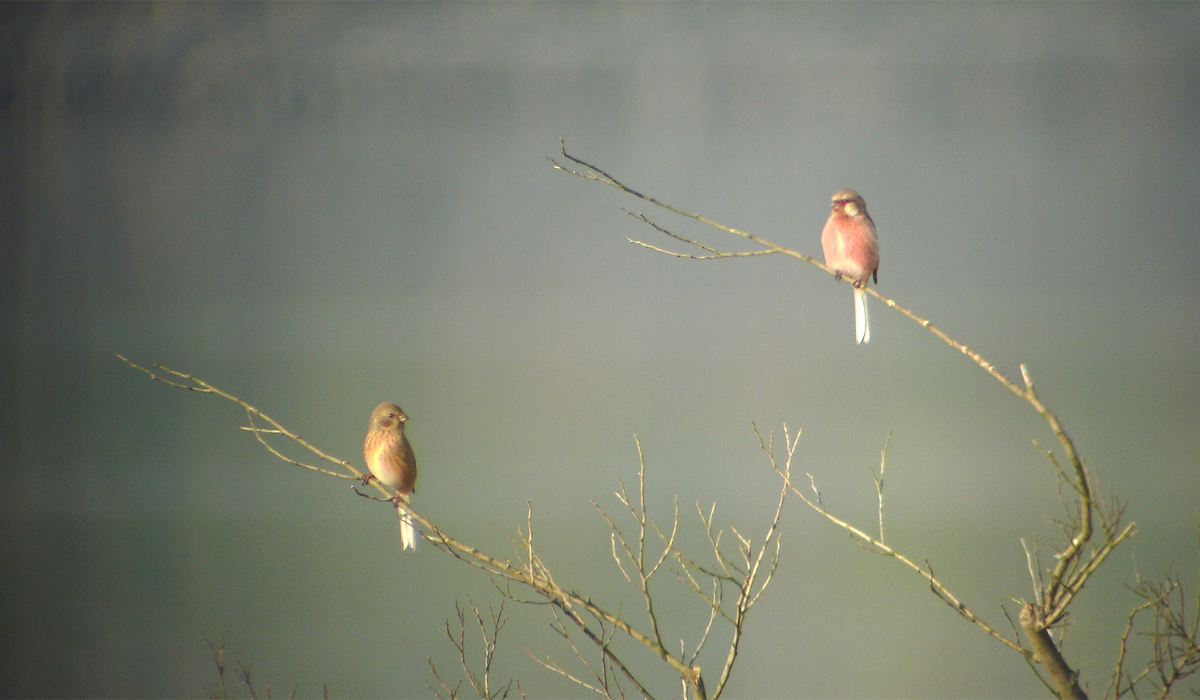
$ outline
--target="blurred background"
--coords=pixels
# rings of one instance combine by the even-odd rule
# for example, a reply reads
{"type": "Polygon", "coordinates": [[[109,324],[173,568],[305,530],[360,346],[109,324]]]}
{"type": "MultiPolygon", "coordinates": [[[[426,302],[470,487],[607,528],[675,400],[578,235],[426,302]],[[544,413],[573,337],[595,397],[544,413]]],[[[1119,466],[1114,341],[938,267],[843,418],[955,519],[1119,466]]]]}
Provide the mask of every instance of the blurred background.
{"type": "MultiPolygon", "coordinates": [[[[850,186],[863,193],[881,234],[880,291],[924,316],[1017,379],[1023,362],[1100,480],[1124,501],[1140,535],[1116,552],[1078,600],[1063,650],[1095,695],[1104,690],[1133,597],[1121,584],[1173,568],[1195,586],[1200,450],[1200,282],[1200,5],[1189,3],[618,3],[4,4],[0,72],[0,308],[3,561],[0,693],[5,696],[178,697],[203,695],[218,677],[204,637],[222,642],[277,694],[429,697],[430,660],[448,680],[462,677],[442,630],[456,604],[500,605],[488,580],[430,547],[401,556],[394,515],[335,480],[285,465],[255,444],[236,405],[152,383],[114,355],[188,371],[251,402],[325,450],[359,464],[368,414],[383,399],[403,405],[421,469],[415,506],[454,536],[501,556],[516,554],[512,538],[531,506],[536,537],[557,578],[645,626],[641,605],[610,562],[608,532],[589,500],[619,513],[613,490],[637,480],[636,434],[645,452],[650,513],[668,522],[677,496],[686,539],[702,554],[696,504],[717,503],[715,519],[761,542],[779,485],[751,430],[803,430],[795,470],[813,474],[829,509],[871,531],[877,511],[870,473],[891,430],[886,487],[888,541],[933,568],[967,605],[1004,633],[1003,602],[1032,595],[1020,538],[1054,538],[1060,513],[1052,468],[1031,442],[1059,447],[1030,407],[932,335],[872,299],[872,343],[854,346],[850,287],[792,258],[683,261],[628,244],[626,236],[670,244],[619,210],[647,205],[550,167],[559,143],[646,193],[814,256],[833,191],[850,186]]],[[[1022,658],[952,613],[911,571],[862,549],[795,499],[785,507],[782,565],[748,622],[729,697],[1046,697],[1022,658]]],[[[526,651],[581,671],[550,629],[547,609],[509,605],[494,672],[534,697],[586,697],[589,693],[537,666],[526,651]]],[[[705,610],[660,573],[668,639],[696,641],[705,610]]],[[[660,212],[647,212],[673,230],[733,250],[742,242],[660,212]]],[[[678,693],[679,683],[636,649],[628,653],[657,694],[678,693]]],[[[719,669],[724,631],[700,662],[719,669]]]]}

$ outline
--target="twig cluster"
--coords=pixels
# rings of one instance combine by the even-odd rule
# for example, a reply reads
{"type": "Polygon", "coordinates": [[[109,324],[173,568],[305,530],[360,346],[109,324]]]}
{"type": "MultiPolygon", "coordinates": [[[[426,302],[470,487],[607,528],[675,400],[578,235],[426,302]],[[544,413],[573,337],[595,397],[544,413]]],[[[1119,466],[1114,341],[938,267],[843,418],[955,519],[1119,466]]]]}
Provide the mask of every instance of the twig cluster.
{"type": "MultiPolygon", "coordinates": [[[[1121,638],[1118,657],[1108,691],[1115,699],[1129,695],[1139,697],[1137,690],[1140,685],[1150,685],[1156,698],[1171,698],[1177,686],[1200,671],[1200,579],[1190,597],[1185,591],[1179,577],[1168,571],[1162,582],[1145,580],[1135,568],[1136,582],[1126,587],[1143,601],[1131,609],[1121,638]],[[1139,670],[1131,671],[1125,665],[1131,635],[1136,619],[1147,615],[1151,617],[1149,629],[1138,633],[1150,647],[1149,660],[1139,670]]],[[[1200,685],[1194,685],[1189,693],[1200,697],[1200,685]]]]}
{"type": "MultiPolygon", "coordinates": [[[[1059,697],[1085,697],[1076,673],[1066,663],[1049,631],[1065,622],[1069,607],[1086,583],[1117,545],[1135,534],[1135,523],[1121,524],[1125,506],[1113,497],[1110,505],[1101,495],[1059,418],[1046,407],[1036,393],[1028,367],[1020,365],[1024,386],[1008,378],[977,352],[954,339],[922,317],[869,287],[865,291],[922,327],[965,356],[1033,408],[1046,423],[1062,448],[1062,458],[1038,446],[1055,468],[1065,517],[1059,521],[1064,544],[1055,550],[1053,568],[1043,569],[1036,544],[1027,561],[1034,588],[1034,601],[1020,601],[1019,622],[1030,646],[1022,645],[1017,634],[1010,638],[1000,633],[972,612],[938,579],[928,561],[923,566],[885,543],[883,483],[886,445],[878,473],[872,472],[878,496],[878,534],[873,536],[830,513],[821,503],[814,478],[809,474],[813,498],[794,486],[785,474],[783,482],[811,508],[848,533],[867,550],[896,559],[927,580],[932,592],[962,617],[983,629],[986,633],[1046,669],[1051,679],[1042,681],[1059,697]],[[1101,540],[1093,544],[1094,522],[1099,520],[1101,540]]],[[[629,241],[657,252],[688,259],[711,260],[773,254],[788,255],[835,274],[812,257],[649,196],[625,184],[605,170],[570,154],[560,139],[561,160],[549,159],[554,167],[570,175],[605,184],[660,209],[755,243],[759,247],[748,251],[724,250],[672,231],[641,212],[624,211],[643,224],[699,253],[668,249],[630,237],[629,241]]],[[[1154,656],[1161,664],[1168,658],[1192,659],[1185,651],[1166,646],[1154,656]]],[[[790,459],[796,443],[785,431],[785,445],[790,459]]],[[[774,452],[759,437],[761,446],[770,456],[774,452]]],[[[1147,600],[1155,599],[1154,591],[1148,591],[1147,600]]],[[[1172,639],[1181,639],[1178,631],[1172,639]]]]}
{"type": "MultiPolygon", "coordinates": [[[[236,659],[236,670],[231,671],[227,666],[227,656],[224,641],[217,642],[205,636],[205,640],[210,649],[217,674],[217,685],[206,688],[209,697],[213,700],[232,700],[237,697],[236,686],[243,686],[251,700],[263,697],[253,678],[253,670],[249,661],[240,658],[236,659]],[[230,674],[235,677],[231,685],[230,674]]],[[[267,682],[261,691],[268,700],[274,698],[271,684],[267,682]]],[[[294,700],[297,696],[298,689],[294,686],[287,696],[288,700],[294,700]]],[[[328,686],[323,684],[321,697],[325,700],[329,698],[328,686]]]]}
{"type": "MultiPolygon", "coordinates": [[[[502,685],[493,687],[492,674],[494,660],[499,641],[499,633],[507,621],[503,601],[497,609],[488,608],[488,615],[484,615],[472,600],[470,608],[480,633],[482,650],[478,672],[468,658],[467,626],[466,612],[456,601],[457,631],[452,628],[448,619],[443,632],[458,653],[460,667],[475,696],[483,700],[500,700],[508,697],[515,690],[522,699],[526,697],[518,680],[511,678],[502,685]]],[[[442,677],[430,657],[428,662],[432,676],[439,687],[429,686],[440,700],[457,700],[462,684],[461,680],[452,687],[442,677]]]]}
{"type": "MultiPolygon", "coordinates": [[[[1002,634],[966,606],[938,577],[927,559],[922,563],[890,546],[885,536],[885,468],[890,435],[882,450],[878,471],[871,470],[877,496],[877,533],[871,534],[827,510],[811,473],[807,490],[792,483],[791,465],[800,437],[783,426],[783,454],[777,454],[775,433],[766,438],[753,426],[760,448],[782,481],[774,512],[758,544],[731,526],[729,539],[716,521],[716,505],[695,507],[709,545],[703,561],[679,548],[680,517],[677,500],[669,529],[662,528],[646,511],[645,460],[638,440],[638,490],[632,495],[622,482],[615,496],[633,525],[623,526],[597,503],[593,504],[610,529],[611,555],[621,574],[641,598],[646,619],[640,626],[581,592],[559,583],[535,546],[532,505],[518,534],[519,556],[514,560],[494,557],[456,539],[405,505],[433,547],[485,572],[507,600],[549,606],[553,616],[551,627],[565,642],[583,671],[572,671],[550,657],[531,656],[544,667],[607,699],[634,694],[653,698],[649,683],[638,678],[626,657],[630,648],[643,648],[673,671],[687,696],[700,700],[710,697],[699,659],[718,629],[728,626],[728,645],[711,697],[718,698],[725,690],[739,652],[748,613],[771,582],[779,562],[781,513],[788,494],[795,493],[814,511],[845,531],[867,551],[897,560],[928,582],[931,591],[956,613],[1023,657],[1054,696],[1086,698],[1078,673],[1070,667],[1052,633],[1066,625],[1071,604],[1114,549],[1135,534],[1135,523],[1122,524],[1126,506],[1114,496],[1105,497],[1058,417],[1039,400],[1029,369],[1021,364],[1022,385],[1010,379],[971,348],[955,340],[926,320],[870,287],[864,290],[964,355],[1027,404],[1045,421],[1062,452],[1035,445],[1053,466],[1064,515],[1058,521],[1061,544],[1022,540],[1033,591],[1032,600],[1011,598],[1019,607],[1016,620],[1002,604],[1013,635],[1002,634]],[[673,570],[677,584],[694,594],[704,606],[706,621],[697,640],[672,639],[657,610],[663,568],[673,570]],[[1052,566],[1042,562],[1042,548],[1052,551],[1052,566]]],[[[1153,685],[1158,697],[1169,697],[1184,679],[1200,671],[1200,584],[1190,604],[1177,577],[1168,574],[1162,583],[1138,579],[1130,589],[1142,600],[1129,614],[1109,688],[1111,696],[1136,695],[1140,685],[1153,685]],[[1136,620],[1151,617],[1150,631],[1137,633],[1149,643],[1151,660],[1135,671],[1127,670],[1126,659],[1136,620]]],[[[789,256],[835,274],[815,258],[682,209],[635,190],[603,170],[568,153],[564,142],[552,166],[566,173],[609,186],[663,210],[755,243],[753,250],[724,250],[672,231],[642,213],[625,210],[631,217],[697,253],[673,250],[632,238],[628,241],[659,253],[687,259],[710,260],[777,254],[789,256]]],[[[193,392],[214,394],[241,406],[247,416],[246,430],[271,454],[291,464],[334,477],[372,483],[373,478],[346,461],[327,454],[248,403],[193,376],[157,365],[152,370],[117,356],[156,381],[193,392]],[[317,457],[316,465],[288,456],[266,438],[279,437],[317,457]]],[[[514,680],[496,686],[490,679],[505,607],[484,614],[472,603],[470,608],[483,640],[478,670],[469,662],[466,639],[467,615],[459,605],[457,633],[448,621],[444,632],[456,650],[465,679],[477,697],[495,700],[523,690],[514,680]]],[[[430,661],[437,696],[457,699],[463,682],[450,686],[430,661]]],[[[211,643],[222,684],[213,695],[226,698],[224,650],[211,643]]],[[[241,666],[241,679],[255,697],[248,666],[241,666]]],[[[376,479],[374,484],[384,496],[392,496],[376,479]]]]}
{"type": "MultiPolygon", "coordinates": [[[[648,633],[580,592],[559,584],[535,547],[532,507],[528,511],[525,527],[517,532],[521,558],[515,561],[490,555],[454,538],[412,508],[404,506],[425,531],[421,535],[437,549],[485,572],[504,596],[517,602],[549,604],[554,612],[554,629],[566,640],[590,674],[591,682],[569,673],[554,662],[535,657],[544,666],[607,698],[625,697],[626,684],[642,697],[655,697],[646,684],[635,675],[613,641],[617,633],[643,647],[673,670],[695,700],[710,698],[698,659],[717,618],[732,626],[731,639],[712,698],[718,698],[726,686],[737,657],[747,614],[770,582],[778,564],[780,519],[787,489],[782,487],[772,518],[759,546],[731,528],[737,541],[735,557],[726,554],[721,544],[721,530],[714,523],[714,509],[699,514],[716,563],[704,565],[674,545],[679,520],[677,507],[670,536],[647,516],[645,505],[645,465],[639,441],[639,488],[636,506],[623,485],[616,496],[634,518],[638,531],[636,540],[629,539],[599,505],[595,505],[612,530],[613,555],[625,578],[636,586],[645,600],[649,627],[648,633]],[[680,566],[677,576],[711,608],[702,637],[690,648],[681,640],[679,653],[667,647],[655,609],[650,581],[668,557],[680,566]],[[589,664],[568,633],[568,626],[580,631],[600,652],[599,664],[589,664]],[[531,600],[518,596],[513,584],[530,588],[537,598],[531,600]],[[648,534],[661,541],[661,549],[648,557],[648,534]],[[727,589],[734,589],[733,603],[727,603],[727,589]]],[[[118,354],[118,358],[157,381],[189,391],[216,395],[242,407],[251,424],[244,426],[268,452],[286,462],[330,476],[372,483],[386,496],[391,495],[377,480],[373,481],[348,462],[325,453],[253,405],[194,376],[159,365],[147,369],[118,354]],[[343,471],[336,471],[291,458],[266,440],[264,435],[281,436],[343,471]]],[[[457,638],[447,628],[447,635],[460,653],[468,682],[479,697],[489,700],[509,694],[513,681],[493,690],[489,677],[496,639],[503,622],[498,612],[486,626],[477,608],[473,606],[485,640],[484,668],[478,675],[468,669],[464,639],[465,615],[459,606],[460,633],[457,638]]],[[[461,687],[444,682],[430,664],[442,692],[456,698],[461,687]]]]}
{"type": "Polygon", "coordinates": [[[679,640],[679,670],[690,669],[691,673],[680,673],[691,697],[708,697],[697,660],[709,639],[716,621],[723,620],[730,627],[730,641],[719,678],[712,692],[714,699],[722,694],[730,677],[745,629],[746,616],[770,583],[779,563],[780,540],[779,525],[787,490],[781,488],[773,515],[759,547],[731,525],[730,530],[736,540],[736,555],[727,554],[721,543],[723,532],[715,523],[715,502],[705,511],[697,502],[696,509],[711,550],[712,564],[702,564],[675,545],[679,524],[679,509],[676,501],[670,533],[665,533],[647,514],[645,502],[645,462],[639,439],[637,443],[639,459],[639,485],[636,504],[623,483],[616,496],[636,524],[636,541],[632,543],[598,503],[592,502],[610,527],[612,557],[626,580],[637,588],[643,599],[654,642],[660,650],[667,648],[655,608],[649,581],[670,556],[677,563],[676,578],[701,600],[709,612],[702,633],[690,650],[684,640],[679,640]],[[647,535],[652,529],[659,544],[648,560],[647,535]]]}
{"type": "Polygon", "coordinates": [[[770,582],[779,562],[779,527],[787,489],[781,489],[771,520],[758,546],[731,526],[736,541],[736,555],[728,555],[721,543],[722,530],[714,524],[715,505],[706,512],[696,505],[711,551],[712,564],[703,564],[676,545],[680,522],[677,502],[668,532],[648,515],[645,500],[646,466],[639,439],[638,491],[634,497],[622,482],[616,497],[634,523],[635,533],[629,536],[598,502],[593,504],[610,529],[610,550],[617,568],[643,599],[647,628],[639,627],[577,591],[560,586],[536,548],[531,509],[518,540],[521,556],[519,571],[497,569],[494,564],[468,560],[455,550],[451,553],[499,578],[497,588],[508,598],[522,602],[535,602],[518,598],[509,583],[524,583],[553,608],[552,629],[561,637],[583,669],[583,673],[572,672],[553,658],[529,654],[539,664],[603,698],[625,698],[631,690],[642,697],[655,697],[647,682],[639,678],[614,640],[618,633],[649,651],[677,674],[687,696],[697,700],[721,697],[735,665],[748,613],[770,582]],[[685,639],[678,640],[678,653],[671,649],[655,606],[656,594],[652,582],[668,561],[677,563],[676,578],[701,599],[708,616],[699,640],[689,646],[685,639]],[[699,658],[718,620],[729,625],[730,637],[716,685],[708,691],[699,658]],[[591,661],[571,635],[572,628],[593,645],[599,655],[591,661]]]}

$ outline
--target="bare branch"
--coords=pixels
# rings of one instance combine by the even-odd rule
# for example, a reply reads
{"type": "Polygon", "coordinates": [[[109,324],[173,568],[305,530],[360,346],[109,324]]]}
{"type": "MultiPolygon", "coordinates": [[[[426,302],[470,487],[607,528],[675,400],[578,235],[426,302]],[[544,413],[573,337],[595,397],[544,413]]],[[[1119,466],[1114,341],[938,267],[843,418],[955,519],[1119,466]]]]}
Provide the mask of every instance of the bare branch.
{"type": "Polygon", "coordinates": [[[1073,700],[1085,700],[1087,696],[1078,683],[1078,673],[1069,667],[1051,638],[1044,621],[1040,619],[1039,607],[1028,602],[1020,609],[1019,620],[1022,628],[1033,647],[1033,656],[1049,673],[1053,681],[1056,693],[1061,698],[1069,698],[1073,700]]]}
{"type": "Polygon", "coordinates": [[[1044,586],[1041,575],[1040,563],[1035,567],[1035,560],[1036,556],[1027,545],[1023,537],[1020,541],[1025,552],[1028,571],[1031,578],[1031,583],[1035,596],[1035,600],[1039,606],[1043,604],[1042,593],[1044,586]]]}
{"type": "MultiPolygon", "coordinates": [[[[679,673],[681,677],[692,678],[696,671],[667,650],[664,645],[578,593],[564,589],[557,584],[534,550],[531,514],[527,520],[527,531],[522,536],[527,559],[519,564],[487,554],[454,538],[410,507],[405,506],[411,517],[423,527],[422,537],[437,549],[453,556],[458,560],[485,571],[489,575],[527,586],[548,603],[561,611],[603,651],[611,662],[647,697],[651,695],[616,656],[608,645],[588,624],[576,609],[582,610],[616,629],[647,648],[679,673]]],[[[128,365],[144,372],[156,381],[186,390],[217,395],[238,405],[299,445],[328,461],[343,466],[352,474],[361,479],[361,473],[348,462],[330,456],[310,444],[277,421],[243,400],[190,375],[157,365],[163,376],[119,356],[128,365]],[[166,379],[163,375],[187,380],[185,384],[166,379]]],[[[388,497],[392,495],[373,479],[372,484],[388,497]]]]}
{"type": "Polygon", "coordinates": [[[605,184],[673,213],[713,227],[717,229],[749,240],[762,246],[763,250],[750,253],[725,252],[699,243],[691,239],[671,233],[652,223],[642,215],[629,212],[633,216],[662,232],[676,239],[712,253],[708,256],[695,256],[661,249],[641,241],[630,239],[631,242],[674,256],[701,259],[712,259],[774,253],[780,253],[796,257],[834,274],[821,263],[813,258],[785,248],[747,232],[720,224],[701,215],[683,210],[644,194],[627,186],[603,170],[571,155],[566,151],[565,142],[560,139],[560,152],[563,158],[581,166],[584,170],[575,170],[561,164],[553,158],[548,158],[553,167],[566,173],[605,184]]]}
{"type": "Polygon", "coordinates": [[[883,497],[884,477],[886,461],[886,457],[893,433],[890,428],[881,453],[880,464],[878,474],[872,468],[871,472],[876,487],[878,504],[878,512],[879,542],[885,542],[884,527],[884,501],[883,497]]]}
{"type": "MultiPolygon", "coordinates": [[[[591,684],[565,670],[558,664],[549,658],[543,659],[538,657],[527,649],[525,649],[532,659],[544,667],[601,696],[607,698],[612,698],[613,696],[609,694],[606,688],[591,684]]],[[[564,635],[578,656],[578,650],[571,641],[568,635],[564,635]]],[[[592,673],[597,673],[593,669],[592,673]]]]}
{"type": "MultiPolygon", "coordinates": [[[[1126,586],[1142,600],[1130,611],[1120,642],[1117,659],[1109,688],[1115,699],[1130,693],[1137,697],[1139,684],[1145,683],[1153,687],[1158,698],[1175,697],[1180,683],[1200,672],[1200,616],[1197,612],[1197,604],[1200,600],[1200,582],[1191,595],[1185,595],[1181,580],[1168,569],[1161,582],[1144,579],[1135,564],[1136,584],[1126,586]],[[1136,619],[1143,617],[1142,612],[1150,613],[1150,629],[1139,633],[1150,645],[1150,658],[1135,675],[1125,669],[1129,640],[1136,619]],[[1193,611],[1188,612],[1189,602],[1193,611]]],[[[1200,695],[1200,687],[1194,686],[1189,690],[1195,695],[1200,695]]],[[[1197,522],[1197,534],[1200,539],[1200,522],[1197,522]]]]}
{"type": "MultiPolygon", "coordinates": [[[[1060,523],[1065,541],[1047,580],[1043,581],[1041,569],[1034,571],[1035,556],[1026,555],[1038,609],[1035,621],[1044,629],[1060,624],[1065,618],[1069,607],[1086,583],[1115,547],[1135,533],[1134,525],[1120,526],[1124,508],[1117,502],[1110,508],[1099,493],[1100,505],[1088,471],[1060,420],[1038,397],[1030,368],[1024,364],[1019,365],[1023,386],[1017,384],[971,348],[953,339],[926,319],[901,306],[871,286],[863,290],[929,331],[945,343],[967,357],[1010,391],[1030,405],[1046,423],[1062,448],[1064,458],[1063,467],[1050,451],[1043,450],[1060,475],[1060,498],[1068,516],[1060,523]],[[1094,518],[1100,521],[1105,541],[1089,550],[1094,531],[1094,518]],[[1062,493],[1062,484],[1068,485],[1075,495],[1069,500],[1062,493]]],[[[753,251],[727,251],[675,233],[639,213],[626,212],[659,233],[697,249],[704,254],[685,253],[667,250],[642,241],[632,241],[647,248],[679,257],[698,259],[715,259],[779,253],[800,259],[833,274],[829,269],[811,257],[785,248],[747,232],[718,223],[635,190],[602,169],[568,153],[564,142],[560,141],[561,157],[579,167],[566,167],[551,158],[552,166],[566,173],[605,184],[664,210],[758,244],[762,249],[753,251]]],[[[1031,654],[1016,642],[992,630],[945,589],[930,570],[926,570],[887,546],[884,527],[883,460],[878,475],[873,472],[878,500],[878,539],[874,538],[830,514],[821,503],[814,478],[809,474],[816,501],[793,489],[809,506],[843,529],[862,546],[878,553],[898,559],[930,581],[932,590],[960,614],[1023,655],[1031,654]]]]}
{"type": "MultiPolygon", "coordinates": [[[[148,375],[153,380],[174,387],[194,392],[214,394],[239,405],[246,411],[251,420],[251,426],[242,429],[250,430],[261,444],[278,457],[290,463],[340,478],[363,480],[365,475],[348,462],[329,455],[311,444],[253,406],[241,399],[223,391],[191,375],[156,364],[154,367],[158,372],[137,364],[117,353],[116,357],[131,367],[148,375]],[[337,465],[346,470],[348,474],[334,472],[298,462],[282,455],[268,445],[262,437],[264,433],[283,435],[323,460],[337,465]],[[272,430],[257,428],[253,423],[254,416],[258,416],[261,420],[272,426],[272,430]],[[184,380],[186,384],[167,379],[168,376],[184,380]]],[[[381,491],[390,496],[388,492],[381,487],[381,491]]]]}
{"type": "MultiPolygon", "coordinates": [[[[779,527],[783,509],[788,495],[791,463],[796,443],[788,439],[786,424],[783,431],[789,448],[782,472],[785,478],[779,493],[775,510],[762,539],[762,545],[755,550],[750,541],[733,530],[741,541],[742,562],[746,570],[745,575],[741,578],[735,608],[732,637],[724,665],[716,687],[712,694],[714,698],[720,697],[730,678],[740,648],[746,618],[750,610],[770,583],[778,566],[780,542],[779,527]],[[769,550],[770,560],[765,559],[769,550]]],[[[758,429],[752,422],[752,427],[757,435],[758,429]]],[[[697,671],[697,682],[703,682],[699,677],[698,666],[697,671]]],[[[759,434],[760,446],[763,440],[759,434]]]]}
{"type": "MultiPolygon", "coordinates": [[[[808,506],[834,524],[847,532],[854,540],[867,547],[869,551],[896,559],[927,580],[933,592],[958,614],[982,629],[991,636],[1022,655],[1029,653],[1019,643],[1000,634],[963,604],[941,582],[934,574],[931,568],[924,568],[914,562],[906,556],[847,522],[835,516],[817,501],[811,499],[791,483],[790,473],[783,470],[776,464],[773,454],[768,451],[768,456],[774,469],[781,477],[786,487],[799,496],[808,506]]],[[[815,480],[809,475],[813,483],[813,490],[816,491],[815,480]]]]}
{"type": "Polygon", "coordinates": [[[442,690],[440,691],[431,685],[430,688],[439,700],[457,700],[459,688],[461,687],[461,680],[452,688],[441,678],[431,657],[427,659],[431,673],[437,681],[442,690]]]}

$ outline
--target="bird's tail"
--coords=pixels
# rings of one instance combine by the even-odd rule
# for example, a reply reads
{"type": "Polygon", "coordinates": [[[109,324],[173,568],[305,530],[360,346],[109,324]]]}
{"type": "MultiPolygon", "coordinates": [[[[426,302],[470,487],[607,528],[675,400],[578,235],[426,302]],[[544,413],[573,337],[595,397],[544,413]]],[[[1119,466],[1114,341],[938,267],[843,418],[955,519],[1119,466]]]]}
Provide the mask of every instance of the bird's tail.
{"type": "Polygon", "coordinates": [[[856,342],[860,344],[869,343],[870,337],[869,319],[867,305],[867,297],[864,289],[855,287],[854,291],[855,311],[855,332],[856,342]]]}
{"type": "Polygon", "coordinates": [[[402,549],[415,551],[417,547],[417,535],[413,520],[410,514],[401,508],[397,508],[399,520],[400,537],[402,549]]]}

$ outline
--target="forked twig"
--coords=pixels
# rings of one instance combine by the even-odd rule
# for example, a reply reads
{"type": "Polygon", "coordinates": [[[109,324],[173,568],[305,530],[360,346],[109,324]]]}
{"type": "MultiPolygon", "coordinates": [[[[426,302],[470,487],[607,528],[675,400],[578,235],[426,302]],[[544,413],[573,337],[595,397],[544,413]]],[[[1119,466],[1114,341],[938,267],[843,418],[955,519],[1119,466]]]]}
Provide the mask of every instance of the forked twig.
{"type": "MultiPolygon", "coordinates": [[[[1060,420],[1038,397],[1029,368],[1022,364],[1020,369],[1024,386],[1019,385],[966,345],[955,340],[930,322],[878,292],[873,286],[863,290],[916,323],[965,356],[1033,408],[1046,423],[1062,447],[1068,469],[1059,471],[1075,493],[1075,504],[1064,503],[1069,515],[1063,529],[1066,542],[1045,585],[1039,587],[1040,573],[1035,578],[1036,615],[1025,615],[1039,631],[1063,622],[1068,608],[1090,577],[1118,544],[1134,534],[1134,523],[1120,527],[1123,506],[1097,508],[1090,475],[1060,420]],[[1087,545],[1093,537],[1093,517],[1101,519],[1104,542],[1089,552],[1087,545]]],[[[649,249],[677,257],[706,260],[767,254],[782,254],[802,260],[831,274],[835,273],[812,257],[784,247],[745,231],[716,222],[702,215],[682,209],[634,189],[601,168],[568,153],[564,141],[560,139],[561,162],[550,158],[553,167],[568,174],[607,185],[663,210],[758,244],[761,248],[751,251],[726,251],[673,232],[641,213],[628,213],[657,232],[700,250],[703,255],[670,250],[635,239],[631,241],[649,249]]],[[[886,545],[883,524],[883,462],[875,479],[879,503],[879,539],[870,536],[831,515],[821,504],[818,492],[815,502],[793,488],[809,505],[841,527],[865,547],[898,559],[929,580],[932,589],[965,618],[979,625],[991,635],[1022,654],[1031,653],[1016,642],[999,634],[958,601],[932,574],[886,545]]],[[[1056,692],[1070,694],[1070,687],[1060,686],[1056,692]]]]}
{"type": "MultiPolygon", "coordinates": [[[[647,634],[586,596],[559,585],[535,549],[532,507],[528,508],[526,526],[518,532],[522,558],[515,562],[492,556],[456,539],[406,504],[402,507],[422,526],[422,536],[437,549],[485,572],[502,594],[518,602],[550,605],[561,618],[569,620],[598,648],[602,655],[601,689],[621,689],[621,676],[644,698],[652,695],[617,654],[612,637],[618,632],[651,651],[680,675],[695,700],[708,699],[700,667],[693,662],[711,629],[714,613],[710,613],[700,644],[688,660],[668,650],[659,623],[649,582],[668,556],[688,562],[674,543],[679,524],[677,505],[670,534],[662,531],[647,515],[645,501],[645,463],[640,457],[639,492],[636,504],[623,487],[617,496],[639,524],[636,544],[614,527],[613,553],[620,565],[617,541],[633,566],[622,567],[622,573],[642,590],[651,629],[647,634]],[[513,583],[529,587],[540,600],[519,599],[510,588],[513,583]],[[652,528],[664,547],[648,557],[647,531],[652,528]]],[[[267,414],[242,399],[190,375],[158,365],[153,371],[119,356],[121,360],[159,382],[191,392],[214,394],[242,407],[251,422],[246,428],[270,454],[288,463],[310,469],[315,467],[291,458],[265,440],[266,435],[285,437],[321,458],[346,470],[346,474],[316,467],[320,474],[363,481],[365,476],[350,463],[326,454],[267,414]]],[[[722,566],[742,572],[738,601],[730,618],[734,625],[733,641],[713,696],[718,698],[729,677],[743,630],[745,616],[769,583],[778,563],[778,528],[785,488],[762,547],[756,550],[746,538],[738,535],[743,568],[732,567],[719,548],[719,533],[714,535],[711,516],[706,527],[722,566]],[[763,559],[767,550],[772,552],[768,563],[763,559]]],[[[509,692],[511,683],[495,691],[487,678],[494,646],[489,646],[486,625],[477,610],[477,618],[485,637],[484,673],[481,677],[464,665],[466,676],[476,693],[486,697],[509,692]]],[[[456,698],[462,684],[450,686],[430,667],[443,692],[456,698]]],[[[374,478],[365,478],[386,497],[393,495],[374,478]]],[[[499,632],[500,620],[493,620],[492,637],[499,632]]],[[[719,605],[723,599],[719,594],[712,599],[719,605]]],[[[390,503],[390,497],[375,499],[390,503]]]]}
{"type": "MultiPolygon", "coordinates": [[[[786,487],[799,496],[808,506],[845,531],[854,539],[865,546],[870,551],[896,559],[926,579],[934,593],[956,612],[969,621],[977,625],[991,636],[1021,654],[1030,653],[1018,643],[999,633],[964,605],[934,574],[931,567],[921,567],[905,555],[847,522],[835,516],[817,501],[810,499],[803,491],[792,484],[789,473],[779,467],[772,449],[767,446],[761,435],[759,435],[760,447],[766,454],[772,466],[781,477],[786,487]]],[[[787,434],[785,426],[785,436],[789,459],[798,442],[799,435],[794,439],[787,434]]]]}
{"type": "MultiPolygon", "coordinates": [[[[457,635],[451,628],[449,619],[445,624],[444,633],[458,653],[461,670],[477,696],[482,700],[501,700],[509,695],[515,685],[519,694],[524,697],[519,682],[511,678],[502,686],[492,689],[491,675],[495,653],[498,645],[500,631],[506,623],[503,601],[498,611],[490,608],[487,621],[472,600],[471,609],[482,638],[481,673],[476,673],[468,659],[467,626],[466,613],[456,600],[458,627],[457,635]]],[[[457,698],[461,684],[461,680],[452,688],[442,679],[431,657],[428,661],[431,672],[441,689],[431,688],[439,698],[457,698]]]]}

